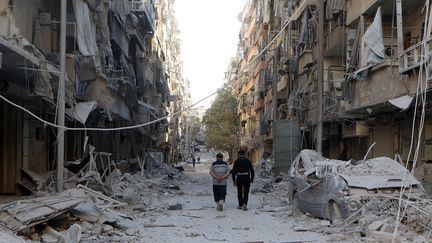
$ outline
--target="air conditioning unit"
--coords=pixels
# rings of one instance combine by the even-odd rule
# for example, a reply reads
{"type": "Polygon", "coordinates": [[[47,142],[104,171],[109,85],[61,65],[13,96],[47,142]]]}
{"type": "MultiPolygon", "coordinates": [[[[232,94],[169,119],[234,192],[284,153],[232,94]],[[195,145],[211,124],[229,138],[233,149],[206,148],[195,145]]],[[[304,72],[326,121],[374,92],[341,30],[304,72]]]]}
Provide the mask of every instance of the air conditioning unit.
{"type": "Polygon", "coordinates": [[[384,38],[384,51],[385,57],[386,59],[390,59],[397,55],[397,47],[398,49],[397,39],[395,38],[384,38]]]}

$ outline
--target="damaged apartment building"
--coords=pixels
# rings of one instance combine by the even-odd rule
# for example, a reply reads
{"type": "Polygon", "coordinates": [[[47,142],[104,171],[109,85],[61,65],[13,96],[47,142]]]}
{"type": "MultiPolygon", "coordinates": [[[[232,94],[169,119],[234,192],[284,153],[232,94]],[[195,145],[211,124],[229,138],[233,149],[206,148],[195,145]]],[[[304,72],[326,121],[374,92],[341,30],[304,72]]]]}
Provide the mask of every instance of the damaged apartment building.
{"type": "MultiPolygon", "coordinates": [[[[147,123],[160,118],[160,121],[135,129],[116,131],[83,131],[67,130],[65,137],[65,161],[75,161],[83,158],[88,153],[89,145],[94,146],[95,152],[101,152],[117,163],[125,163],[127,168],[129,159],[140,157],[145,158],[148,152],[158,152],[165,158],[169,158],[172,149],[168,137],[169,123],[176,122],[168,119],[161,119],[170,113],[170,102],[176,100],[170,93],[170,75],[168,71],[169,61],[176,53],[166,53],[165,6],[172,1],[136,0],[67,0],[66,75],[65,87],[66,117],[66,126],[72,128],[115,128],[147,123]]],[[[22,169],[43,173],[56,169],[56,129],[37,119],[29,111],[44,121],[56,123],[59,74],[60,1],[42,0],[29,1],[23,0],[0,0],[0,52],[1,56],[0,77],[0,93],[2,97],[0,105],[0,193],[19,193],[15,184],[21,180],[22,169]]],[[[174,82],[186,82],[179,75],[174,82]]]]}
{"type": "Polygon", "coordinates": [[[316,149],[319,142],[317,128],[320,121],[320,106],[322,111],[322,153],[327,157],[337,159],[362,159],[370,146],[374,145],[371,156],[387,156],[407,163],[409,167],[418,159],[415,170],[417,178],[422,179],[428,189],[432,183],[431,173],[432,152],[432,125],[428,87],[431,33],[432,28],[429,1],[421,0],[325,0],[320,22],[319,0],[249,0],[243,13],[238,56],[234,58],[230,68],[235,74],[228,78],[238,92],[240,124],[242,130],[241,145],[246,147],[255,161],[268,154],[274,152],[277,168],[286,168],[301,149],[316,149]],[[323,64],[322,72],[318,66],[320,60],[323,64]],[[322,38],[319,33],[321,24],[323,31],[322,38]]]}

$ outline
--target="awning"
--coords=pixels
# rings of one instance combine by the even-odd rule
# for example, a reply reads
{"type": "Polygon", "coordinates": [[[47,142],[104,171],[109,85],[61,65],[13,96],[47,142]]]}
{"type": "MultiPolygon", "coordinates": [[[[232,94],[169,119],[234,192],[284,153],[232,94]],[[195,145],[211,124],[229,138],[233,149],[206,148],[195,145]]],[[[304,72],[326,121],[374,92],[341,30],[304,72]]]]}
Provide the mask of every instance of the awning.
{"type": "Polygon", "coordinates": [[[412,102],[413,98],[413,97],[406,95],[403,96],[389,100],[388,102],[398,108],[402,110],[405,110],[409,108],[412,102]]]}

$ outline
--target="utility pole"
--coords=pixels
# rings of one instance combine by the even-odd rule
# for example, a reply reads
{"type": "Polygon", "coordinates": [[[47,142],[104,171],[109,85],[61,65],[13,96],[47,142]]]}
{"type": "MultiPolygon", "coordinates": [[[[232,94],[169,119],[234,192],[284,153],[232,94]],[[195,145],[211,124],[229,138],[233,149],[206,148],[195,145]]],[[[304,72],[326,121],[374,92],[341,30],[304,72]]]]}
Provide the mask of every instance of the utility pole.
{"type": "Polygon", "coordinates": [[[279,48],[277,45],[274,50],[274,58],[273,68],[272,89],[272,107],[273,111],[272,116],[272,126],[273,152],[273,157],[275,161],[275,163],[279,163],[276,161],[278,158],[276,154],[276,146],[275,144],[277,140],[276,137],[277,135],[276,130],[277,110],[277,85],[278,81],[277,79],[278,73],[277,66],[278,68],[279,52],[279,48]]]}
{"type": "Polygon", "coordinates": [[[319,13],[318,28],[318,40],[317,67],[318,89],[319,96],[318,101],[318,122],[316,130],[317,135],[316,136],[317,140],[316,149],[319,153],[322,153],[322,144],[323,122],[323,95],[324,73],[324,55],[323,57],[324,51],[324,0],[318,0],[318,9],[319,13]]]}
{"type": "Polygon", "coordinates": [[[65,123],[65,68],[66,46],[66,9],[67,5],[66,0],[61,0],[61,10],[60,33],[60,75],[59,79],[58,100],[58,125],[59,125],[57,137],[57,191],[62,193],[63,189],[64,159],[64,137],[65,129],[63,128],[65,123]]]}

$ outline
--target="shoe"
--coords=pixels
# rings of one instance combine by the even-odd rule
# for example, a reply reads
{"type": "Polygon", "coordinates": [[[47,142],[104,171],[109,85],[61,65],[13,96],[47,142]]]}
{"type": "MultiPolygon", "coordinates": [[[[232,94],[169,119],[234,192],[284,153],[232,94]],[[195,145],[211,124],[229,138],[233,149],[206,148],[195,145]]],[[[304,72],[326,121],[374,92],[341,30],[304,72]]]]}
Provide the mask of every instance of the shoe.
{"type": "Polygon", "coordinates": [[[242,206],[239,206],[236,208],[241,210],[242,208],[242,206]]]}
{"type": "Polygon", "coordinates": [[[242,208],[245,212],[246,211],[248,210],[246,204],[244,204],[242,208]]]}
{"type": "Polygon", "coordinates": [[[219,200],[217,204],[217,210],[219,211],[223,211],[223,200],[219,200]]]}

